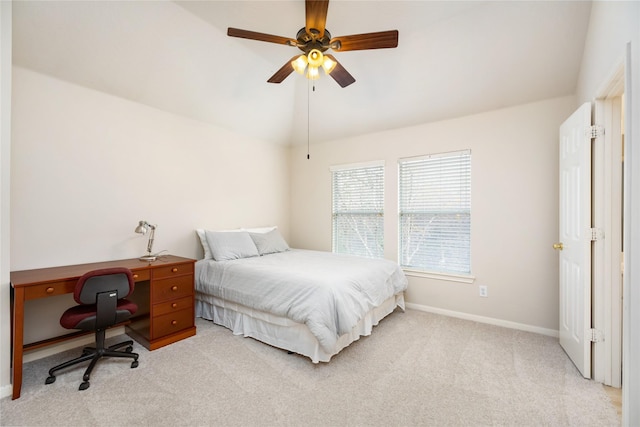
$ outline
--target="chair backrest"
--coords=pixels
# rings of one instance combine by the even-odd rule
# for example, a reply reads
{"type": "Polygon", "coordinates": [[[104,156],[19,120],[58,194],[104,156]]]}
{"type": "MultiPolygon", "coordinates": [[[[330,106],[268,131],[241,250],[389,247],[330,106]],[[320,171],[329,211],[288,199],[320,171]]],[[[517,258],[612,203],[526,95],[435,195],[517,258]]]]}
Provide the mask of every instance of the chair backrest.
{"type": "Polygon", "coordinates": [[[74,292],[74,298],[77,303],[85,305],[97,304],[97,295],[108,291],[117,293],[118,300],[126,297],[132,293],[134,289],[134,282],[132,273],[129,269],[120,267],[114,268],[99,269],[88,272],[81,276],[76,285],[74,292]]]}

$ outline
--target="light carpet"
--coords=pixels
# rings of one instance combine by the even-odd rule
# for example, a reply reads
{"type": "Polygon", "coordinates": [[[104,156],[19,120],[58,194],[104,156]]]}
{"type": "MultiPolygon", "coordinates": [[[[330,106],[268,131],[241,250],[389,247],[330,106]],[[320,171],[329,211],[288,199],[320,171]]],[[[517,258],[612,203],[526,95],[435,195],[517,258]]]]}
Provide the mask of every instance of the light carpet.
{"type": "Polygon", "coordinates": [[[54,384],[44,385],[49,368],[76,355],[78,351],[66,352],[26,364],[21,398],[13,401],[6,397],[0,401],[0,423],[4,425],[89,426],[138,425],[161,426],[199,425],[226,426],[482,426],[619,426],[621,421],[602,386],[595,382],[583,379],[554,338],[414,310],[395,311],[374,328],[372,335],[350,345],[328,363],[314,364],[307,358],[290,354],[251,339],[233,335],[229,330],[202,319],[196,319],[197,336],[151,352],[136,344],[134,351],[140,354],[140,366],[135,369],[129,369],[130,361],[108,358],[97,364],[88,391],[77,391],[85,365],[60,374],[54,384]]]}

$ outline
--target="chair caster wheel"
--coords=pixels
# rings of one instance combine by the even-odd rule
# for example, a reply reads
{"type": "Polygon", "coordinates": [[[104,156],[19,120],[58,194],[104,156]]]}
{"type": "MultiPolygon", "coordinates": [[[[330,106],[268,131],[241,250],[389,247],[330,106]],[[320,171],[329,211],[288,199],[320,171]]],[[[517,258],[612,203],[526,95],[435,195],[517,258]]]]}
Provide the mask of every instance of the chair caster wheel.
{"type": "Polygon", "coordinates": [[[137,360],[133,361],[131,364],[131,368],[135,368],[138,367],[139,363],[137,360]]]}
{"type": "Polygon", "coordinates": [[[133,349],[133,347],[132,346],[128,346],[125,350],[127,353],[131,353],[133,349]]]}
{"type": "Polygon", "coordinates": [[[51,384],[55,382],[56,381],[56,377],[54,376],[50,376],[46,379],[45,384],[51,384]]]}
{"type": "Polygon", "coordinates": [[[89,388],[90,386],[90,385],[89,381],[84,381],[86,382],[82,382],[79,387],[79,390],[85,390],[89,388]]]}

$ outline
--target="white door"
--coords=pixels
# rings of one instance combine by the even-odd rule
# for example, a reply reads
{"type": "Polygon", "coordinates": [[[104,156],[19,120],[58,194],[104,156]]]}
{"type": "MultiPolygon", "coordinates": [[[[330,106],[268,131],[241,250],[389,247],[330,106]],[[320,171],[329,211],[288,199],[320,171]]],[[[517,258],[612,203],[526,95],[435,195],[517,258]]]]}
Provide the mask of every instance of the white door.
{"type": "Polygon", "coordinates": [[[586,378],[591,378],[591,341],[589,335],[591,328],[591,139],[590,135],[591,115],[591,104],[585,103],[560,126],[560,133],[559,237],[559,241],[554,247],[558,250],[560,262],[559,328],[560,344],[581,373],[586,378]]]}

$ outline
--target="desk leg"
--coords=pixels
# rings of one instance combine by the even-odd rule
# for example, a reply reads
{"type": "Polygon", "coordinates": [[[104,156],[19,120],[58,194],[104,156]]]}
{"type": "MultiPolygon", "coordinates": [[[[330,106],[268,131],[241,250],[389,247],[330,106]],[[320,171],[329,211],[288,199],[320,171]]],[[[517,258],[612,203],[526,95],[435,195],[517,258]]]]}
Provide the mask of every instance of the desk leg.
{"type": "Polygon", "coordinates": [[[14,292],[13,323],[12,346],[13,355],[12,362],[12,371],[13,369],[12,380],[13,390],[12,399],[16,399],[20,397],[22,381],[24,332],[24,310],[25,296],[23,288],[16,288],[14,292]]]}

